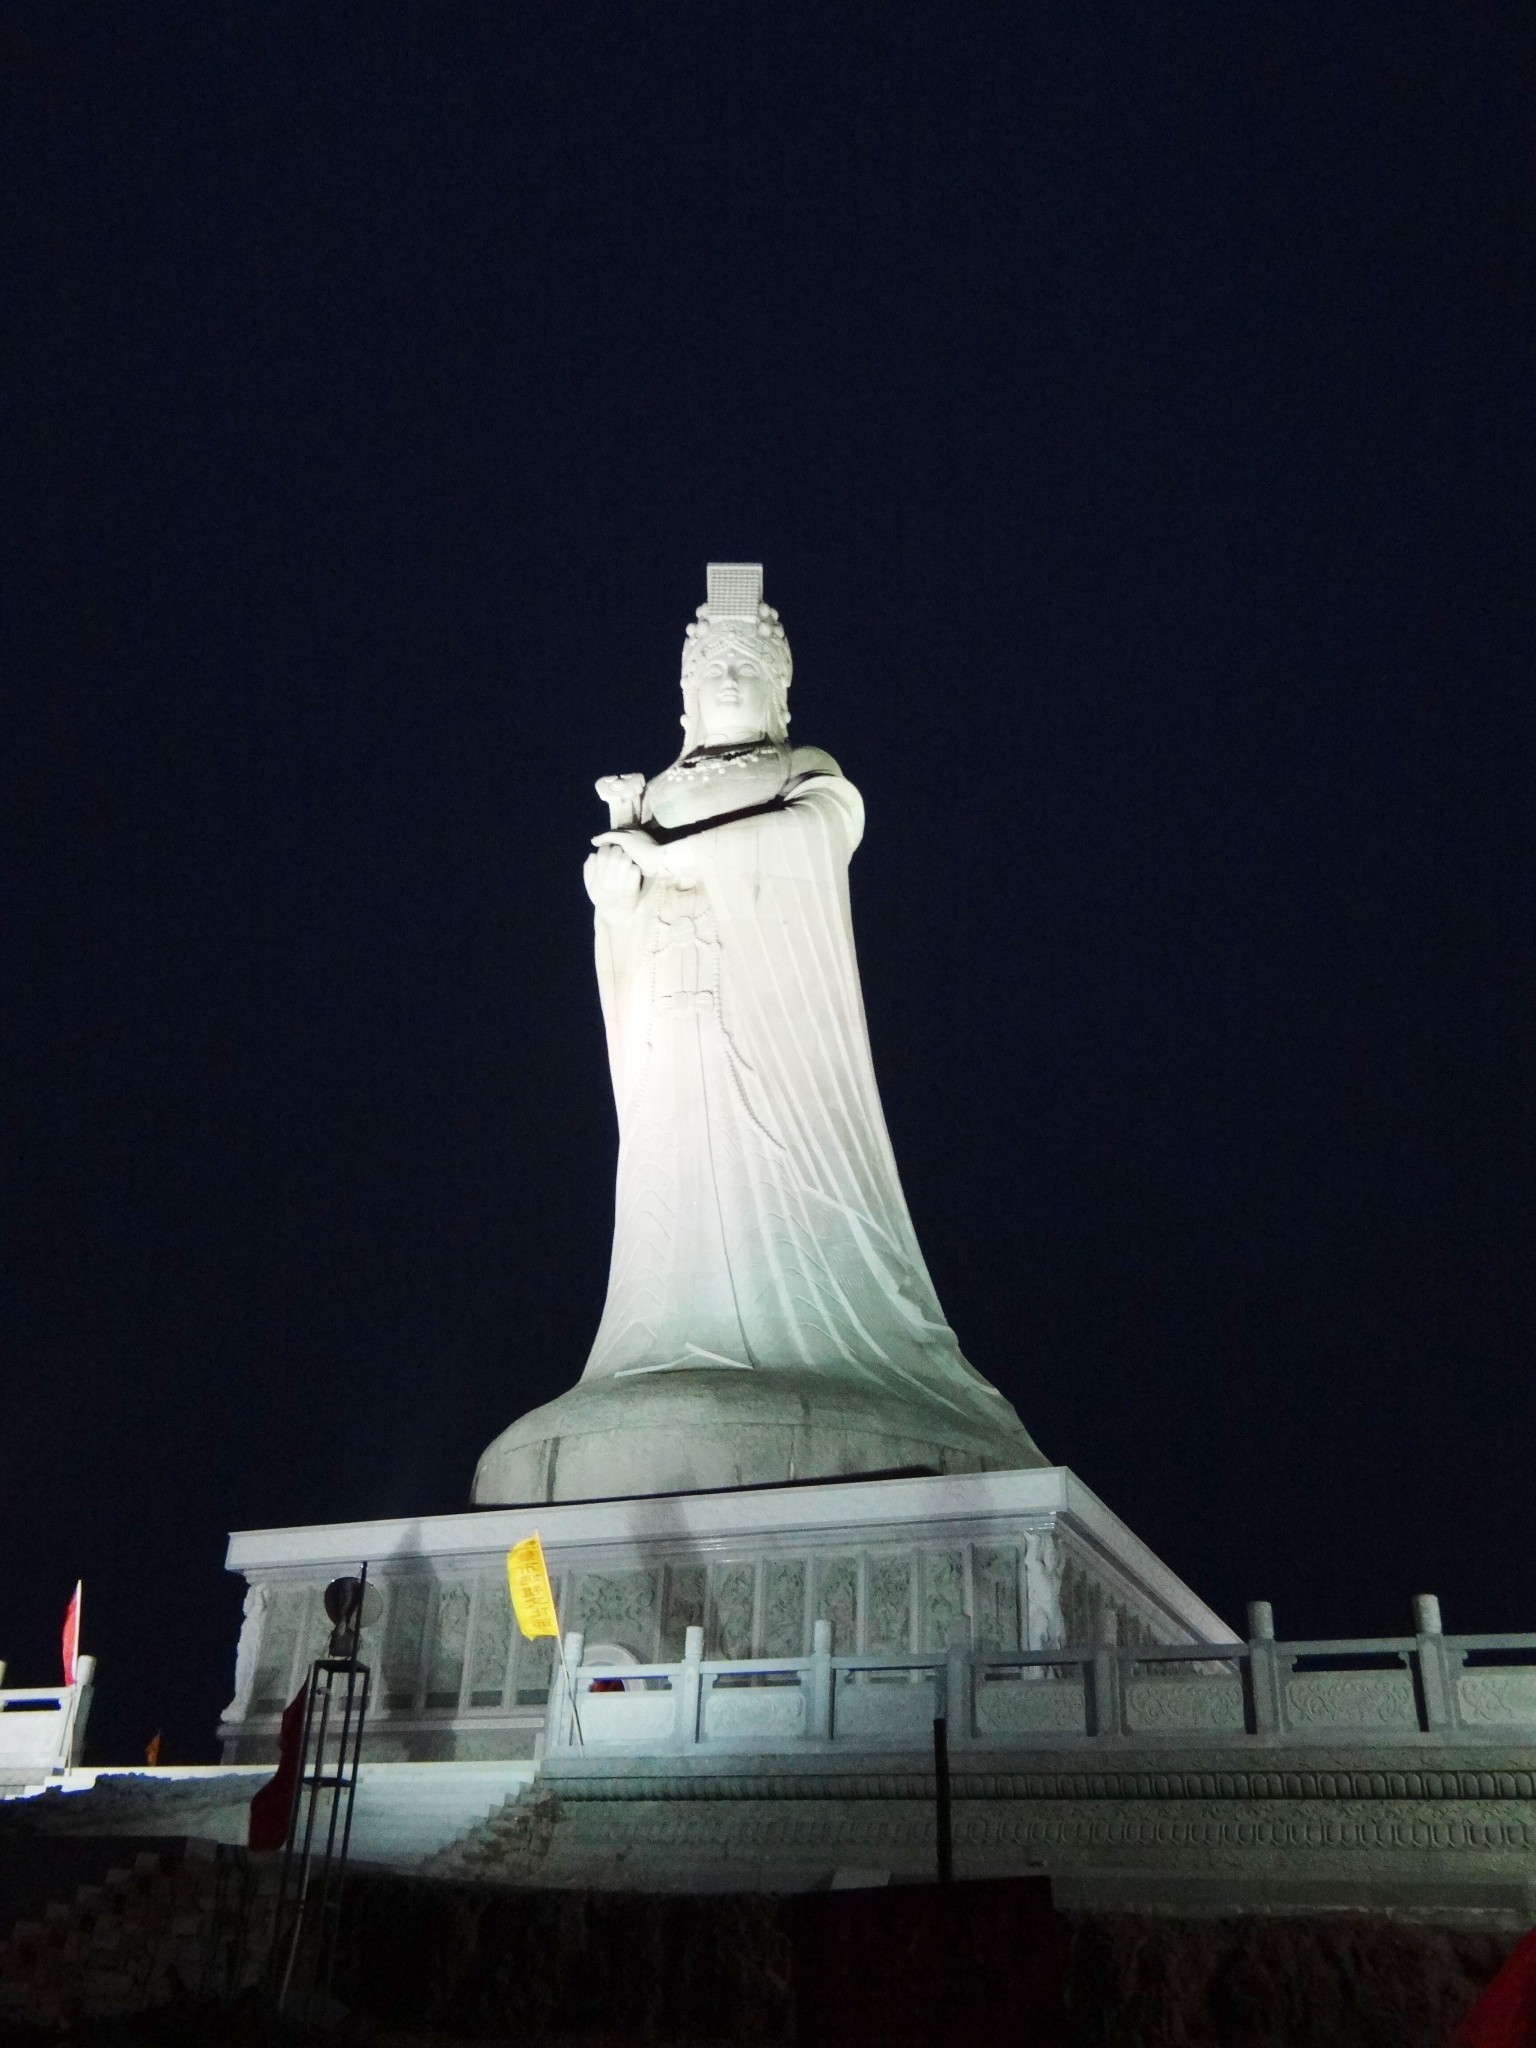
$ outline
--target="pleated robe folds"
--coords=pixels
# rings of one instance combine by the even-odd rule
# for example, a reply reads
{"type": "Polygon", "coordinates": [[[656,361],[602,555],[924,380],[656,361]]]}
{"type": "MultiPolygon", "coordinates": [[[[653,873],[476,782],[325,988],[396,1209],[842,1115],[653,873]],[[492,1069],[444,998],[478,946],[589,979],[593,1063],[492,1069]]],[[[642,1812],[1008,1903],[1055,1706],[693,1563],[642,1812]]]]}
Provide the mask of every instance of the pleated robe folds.
{"type": "Polygon", "coordinates": [[[847,864],[863,833],[860,794],[837,772],[793,776],[774,807],[694,830],[664,845],[668,872],[647,880],[627,921],[597,920],[597,965],[620,1128],[615,1233],[607,1302],[583,1380],[701,1371],[800,1369],[927,1412],[933,1422],[1027,1441],[1011,1407],[963,1358],[938,1302],[908,1214],[877,1090],[855,958],[847,864]]]}

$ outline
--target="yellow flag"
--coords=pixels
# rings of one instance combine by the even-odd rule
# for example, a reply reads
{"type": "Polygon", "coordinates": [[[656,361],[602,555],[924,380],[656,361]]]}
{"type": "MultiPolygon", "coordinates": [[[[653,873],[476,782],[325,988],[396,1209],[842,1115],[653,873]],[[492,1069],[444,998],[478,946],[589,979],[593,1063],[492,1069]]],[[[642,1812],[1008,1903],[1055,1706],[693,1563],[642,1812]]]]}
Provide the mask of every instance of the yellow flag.
{"type": "Polygon", "coordinates": [[[510,1549],[507,1556],[508,1581],[512,1603],[521,1632],[527,1638],[552,1637],[558,1640],[560,1633],[553,1592],[539,1536],[536,1532],[510,1549]]]}

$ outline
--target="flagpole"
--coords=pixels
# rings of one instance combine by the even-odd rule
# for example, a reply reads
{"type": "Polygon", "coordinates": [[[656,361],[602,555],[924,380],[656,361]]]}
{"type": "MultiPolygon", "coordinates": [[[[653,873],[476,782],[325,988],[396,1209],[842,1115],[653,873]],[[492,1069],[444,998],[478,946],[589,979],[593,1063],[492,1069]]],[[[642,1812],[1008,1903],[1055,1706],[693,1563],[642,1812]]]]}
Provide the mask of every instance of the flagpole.
{"type": "Polygon", "coordinates": [[[570,1702],[578,1743],[585,1747],[577,1699],[566,1656],[563,1630],[538,1530],[512,1546],[507,1555],[507,1576],[509,1593],[517,1623],[526,1639],[555,1638],[566,1695],[570,1702]]]}

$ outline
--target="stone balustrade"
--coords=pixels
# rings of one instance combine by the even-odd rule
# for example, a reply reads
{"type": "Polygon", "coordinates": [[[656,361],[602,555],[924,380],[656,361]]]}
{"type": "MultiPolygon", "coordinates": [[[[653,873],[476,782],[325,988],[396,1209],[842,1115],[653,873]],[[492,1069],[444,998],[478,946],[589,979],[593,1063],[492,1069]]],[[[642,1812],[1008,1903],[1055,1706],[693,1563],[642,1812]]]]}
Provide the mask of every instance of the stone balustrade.
{"type": "Polygon", "coordinates": [[[1437,1746],[1536,1741],[1536,1634],[1445,1636],[1432,1598],[1416,1602],[1417,1633],[1403,1637],[1277,1642],[1267,1603],[1253,1603],[1248,1640],[1215,1657],[1212,1645],[1116,1645],[1111,1624],[1100,1642],[1027,1651],[832,1654],[830,1624],[817,1622],[810,1657],[704,1659],[702,1629],[689,1628],[682,1662],[639,1665],[584,1664],[582,1633],[568,1634],[551,1695],[546,1751],[664,1754],[701,1750],[772,1753],[927,1748],[935,1718],[944,1717],[951,1750],[1089,1746],[1095,1750],[1184,1744],[1241,1749],[1269,1744],[1367,1747],[1424,1738],[1437,1746]]]}
{"type": "Polygon", "coordinates": [[[95,1666],[94,1657],[80,1657],[76,1684],[53,1687],[0,1689],[0,1781],[9,1786],[42,1782],[67,1770],[75,1758],[83,1738],[95,1666]]]}

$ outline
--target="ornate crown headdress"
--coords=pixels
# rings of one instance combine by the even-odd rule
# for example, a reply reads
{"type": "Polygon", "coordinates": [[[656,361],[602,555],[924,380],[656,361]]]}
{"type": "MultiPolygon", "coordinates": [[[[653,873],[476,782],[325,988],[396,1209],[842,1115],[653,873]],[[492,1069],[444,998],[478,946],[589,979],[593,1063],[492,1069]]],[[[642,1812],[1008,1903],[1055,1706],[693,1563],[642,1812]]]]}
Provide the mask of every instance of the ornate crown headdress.
{"type": "Polygon", "coordinates": [[[773,691],[778,740],[785,737],[789,720],[787,696],[792,678],[792,656],[777,610],[762,601],[762,565],[758,563],[712,563],[707,566],[707,599],[687,628],[682,660],[682,680],[685,702],[684,728],[691,743],[693,736],[696,678],[705,665],[728,650],[755,659],[766,673],[773,691]]]}

